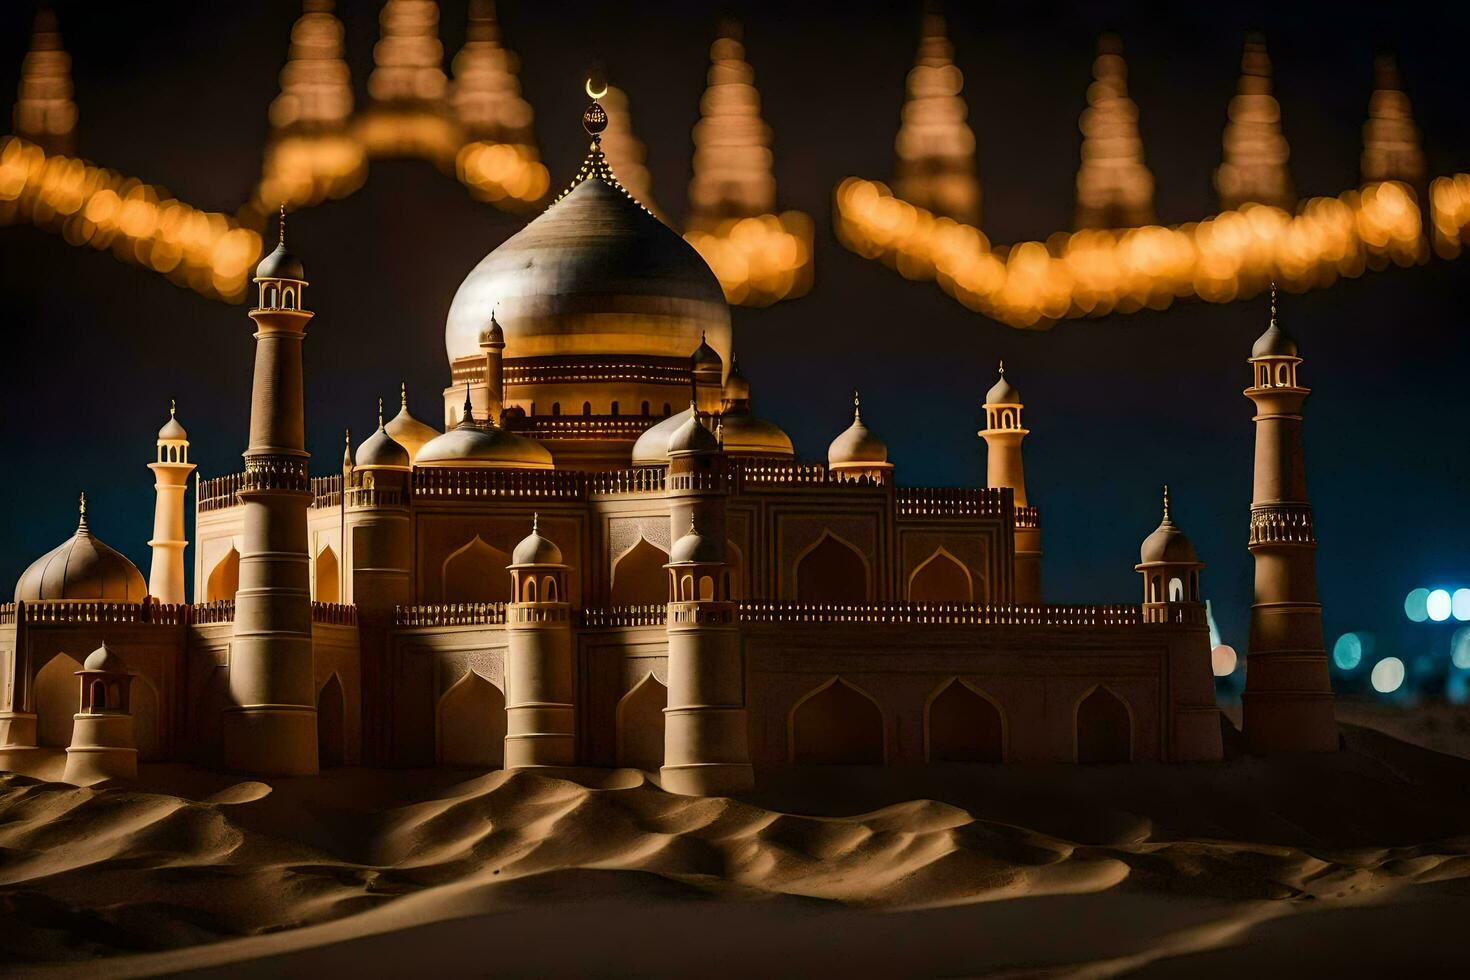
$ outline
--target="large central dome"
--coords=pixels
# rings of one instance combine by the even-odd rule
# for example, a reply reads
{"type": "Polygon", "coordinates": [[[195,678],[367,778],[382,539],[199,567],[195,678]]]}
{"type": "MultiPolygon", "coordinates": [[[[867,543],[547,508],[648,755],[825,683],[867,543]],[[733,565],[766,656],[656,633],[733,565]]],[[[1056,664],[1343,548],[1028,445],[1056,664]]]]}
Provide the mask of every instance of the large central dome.
{"type": "Polygon", "coordinates": [[[600,174],[593,174],[479,262],[459,287],[446,321],[446,348],[451,363],[480,355],[478,340],[493,311],[504,328],[507,359],[557,356],[636,355],[687,359],[705,336],[728,364],[731,344],[729,311],[719,283],[699,254],[682,238],[600,174]]]}

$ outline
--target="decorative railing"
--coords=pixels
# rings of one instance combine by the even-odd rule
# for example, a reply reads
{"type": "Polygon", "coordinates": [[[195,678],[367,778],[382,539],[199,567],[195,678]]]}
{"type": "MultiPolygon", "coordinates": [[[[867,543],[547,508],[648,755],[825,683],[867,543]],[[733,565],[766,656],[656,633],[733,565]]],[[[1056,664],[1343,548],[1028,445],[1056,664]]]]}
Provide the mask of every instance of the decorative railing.
{"type": "Polygon", "coordinates": [[[312,601],[311,606],[312,623],[346,626],[357,626],[357,611],[355,605],[312,601]]]}
{"type": "MultiPolygon", "coordinates": [[[[833,478],[825,465],[813,463],[780,462],[765,460],[737,460],[730,461],[730,470],[733,487],[738,490],[748,485],[758,485],[825,484],[842,482],[854,485],[864,485],[865,480],[840,481],[833,478]]],[[[872,485],[870,481],[866,481],[866,485],[872,485]]]]}
{"type": "Polygon", "coordinates": [[[395,607],[394,622],[396,626],[407,627],[494,625],[504,624],[506,620],[506,607],[504,603],[495,602],[491,603],[466,603],[399,606],[395,607]]]}
{"type": "Polygon", "coordinates": [[[662,467],[643,467],[633,469],[587,474],[586,491],[593,495],[662,494],[666,489],[666,470],[662,467]]]}
{"type": "Polygon", "coordinates": [[[11,625],[16,623],[16,603],[5,603],[0,605],[0,625],[11,625]]]}
{"type": "Polygon", "coordinates": [[[898,603],[847,605],[754,601],[743,601],[738,604],[739,620],[752,623],[857,623],[881,625],[939,624],[992,626],[1133,626],[1143,624],[1141,607],[1128,605],[1066,606],[992,605],[898,603]]]}
{"type": "Polygon", "coordinates": [[[347,504],[351,508],[398,507],[405,503],[404,496],[401,490],[395,487],[350,487],[347,491],[347,504]]]}
{"type": "Polygon", "coordinates": [[[584,494],[585,480],[583,474],[571,471],[499,470],[464,468],[426,468],[413,471],[413,495],[419,499],[444,499],[506,497],[542,499],[580,499],[584,494]]]}
{"type": "Polygon", "coordinates": [[[242,491],[278,491],[311,492],[306,460],[299,457],[289,456],[271,456],[247,457],[242,491]]]}
{"type": "Polygon", "coordinates": [[[506,424],[511,431],[538,439],[545,438],[564,440],[622,439],[634,440],[652,425],[660,421],[661,417],[634,415],[540,415],[531,417],[507,419],[506,424]]]}
{"type": "MultiPolygon", "coordinates": [[[[692,377],[688,358],[630,358],[609,362],[596,358],[580,361],[559,357],[543,361],[532,359],[509,359],[504,362],[503,375],[505,384],[574,384],[590,382],[623,382],[678,385],[687,391],[692,377]]],[[[481,377],[483,377],[483,358],[481,358],[481,377]]]]}
{"type": "Polygon", "coordinates": [[[1005,488],[975,487],[901,487],[894,490],[897,515],[902,517],[961,516],[972,517],[976,516],[993,517],[1003,516],[1005,507],[1005,488]]]}
{"type": "Polygon", "coordinates": [[[93,623],[136,623],[171,626],[189,623],[189,607],[185,604],[92,602],[67,600],[38,600],[19,603],[12,613],[12,621],[27,624],[93,623]]]}
{"type": "Polygon", "coordinates": [[[310,478],[310,486],[313,496],[312,508],[326,508],[340,505],[343,486],[343,476],[338,474],[310,478]]]}
{"type": "Polygon", "coordinates": [[[1019,529],[1039,529],[1039,513],[1036,507],[1030,506],[1017,506],[1015,510],[1015,527],[1019,529]]]}
{"type": "Polygon", "coordinates": [[[1166,623],[1192,625],[1207,625],[1206,609],[1201,603],[1150,603],[1143,608],[1144,620],[1149,623],[1166,623]]]}
{"type": "Polygon", "coordinates": [[[721,472],[708,470],[691,470],[669,473],[666,479],[668,489],[679,491],[693,491],[724,492],[730,484],[727,475],[721,472]]]}
{"type": "Polygon", "coordinates": [[[590,608],[581,610],[579,616],[579,625],[584,628],[603,628],[665,626],[668,614],[666,604],[649,604],[647,605],[629,605],[599,608],[590,608]]]}
{"type": "Polygon", "coordinates": [[[231,507],[237,503],[236,494],[245,484],[245,473],[236,473],[198,481],[196,500],[197,508],[200,512],[204,512],[231,507]]]}
{"type": "Polygon", "coordinates": [[[197,625],[203,625],[233,622],[235,615],[235,600],[229,599],[196,604],[191,607],[191,622],[197,625]]]}
{"type": "Polygon", "coordinates": [[[1312,510],[1309,504],[1265,506],[1251,511],[1249,545],[1269,543],[1315,544],[1312,510]]]}
{"type": "Polygon", "coordinates": [[[726,602],[711,603],[701,602],[676,602],[669,604],[667,618],[670,625],[700,624],[727,625],[736,621],[736,608],[732,603],[726,602]]]}
{"type": "Polygon", "coordinates": [[[564,603],[533,603],[506,605],[505,623],[510,624],[559,623],[569,622],[571,616],[570,607],[564,603]]]}

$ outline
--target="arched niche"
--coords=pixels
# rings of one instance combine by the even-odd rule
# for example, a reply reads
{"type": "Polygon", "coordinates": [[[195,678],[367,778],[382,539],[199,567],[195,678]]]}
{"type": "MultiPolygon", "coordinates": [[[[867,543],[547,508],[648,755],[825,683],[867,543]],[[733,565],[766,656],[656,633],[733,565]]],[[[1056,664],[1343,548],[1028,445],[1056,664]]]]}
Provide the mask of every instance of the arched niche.
{"type": "Polygon", "coordinates": [[[883,712],[872,697],[841,678],[833,678],[798,701],[789,715],[789,762],[800,765],[882,765],[885,760],[883,712]]]}
{"type": "Polygon", "coordinates": [[[331,546],[324,546],[317,555],[315,563],[315,601],[327,603],[340,603],[341,597],[339,562],[336,554],[331,546]]]}
{"type": "Polygon", "coordinates": [[[129,693],[131,714],[134,720],[134,735],[139,761],[152,762],[162,760],[160,702],[158,693],[152,682],[146,675],[136,674],[133,679],[129,693]]]}
{"type": "Polygon", "coordinates": [[[1007,725],[998,703],[978,689],[956,677],[946,682],[932,695],[926,706],[925,716],[927,757],[929,761],[939,763],[999,763],[1004,761],[1007,725]]]}
{"type": "Polygon", "coordinates": [[[825,529],[820,539],[798,556],[794,566],[796,598],[798,602],[823,604],[854,605],[867,603],[870,599],[870,578],[867,560],[855,546],[825,529]]]}
{"type": "Polygon", "coordinates": [[[1074,709],[1075,758],[1078,763],[1124,763],[1132,760],[1132,713],[1126,702],[1103,684],[1092,688],[1078,700],[1074,709]]]}
{"type": "Polygon", "coordinates": [[[615,606],[632,605],[663,605],[669,600],[669,593],[664,565],[668,562],[668,554],[641,536],[639,541],[617,558],[612,564],[611,593],[610,604],[615,606]]]}
{"type": "Polygon", "coordinates": [[[616,712],[617,742],[617,765],[653,772],[662,767],[664,755],[665,721],[664,710],[667,705],[667,689],[650,671],[619,701],[616,712]]]}
{"type": "Polygon", "coordinates": [[[66,653],[57,653],[37,673],[33,682],[32,708],[37,716],[37,745],[64,748],[70,744],[74,717],[80,707],[80,686],[74,672],[82,669],[82,665],[66,653]]]}
{"type": "Polygon", "coordinates": [[[452,553],[445,559],[442,569],[442,596],[445,603],[508,602],[513,600],[511,577],[507,567],[510,561],[509,555],[490,545],[477,535],[473,539],[452,553]]]}
{"type": "Polygon", "coordinates": [[[213,568],[207,577],[206,586],[206,601],[210,602],[234,599],[239,586],[240,555],[233,545],[213,568]]]}
{"type": "Polygon", "coordinates": [[[968,604],[974,601],[973,581],[968,569],[945,548],[940,547],[919,565],[910,576],[908,586],[908,599],[913,602],[930,603],[953,603],[968,604]]]}
{"type": "Polygon", "coordinates": [[[317,703],[318,757],[321,768],[342,766],[345,762],[345,744],[346,736],[344,691],[338,675],[334,672],[323,685],[318,694],[317,703]]]}
{"type": "Polygon", "coordinates": [[[735,542],[727,539],[726,546],[726,562],[729,586],[729,599],[735,601],[746,598],[743,554],[735,542]]]}
{"type": "Polygon", "coordinates": [[[439,765],[449,768],[494,769],[503,766],[506,725],[504,696],[496,686],[471,669],[440,698],[437,713],[437,741],[439,765]]]}

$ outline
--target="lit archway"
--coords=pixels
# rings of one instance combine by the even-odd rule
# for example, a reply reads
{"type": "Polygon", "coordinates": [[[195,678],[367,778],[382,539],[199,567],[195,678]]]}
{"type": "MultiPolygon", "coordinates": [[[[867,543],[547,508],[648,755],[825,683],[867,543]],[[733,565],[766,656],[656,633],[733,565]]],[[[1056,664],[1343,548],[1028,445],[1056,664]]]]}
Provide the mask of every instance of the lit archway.
{"type": "Polygon", "coordinates": [[[345,701],[343,687],[335,671],[320,690],[317,703],[318,757],[321,768],[342,766],[345,761],[345,701]]]}
{"type": "Polygon", "coordinates": [[[618,766],[657,771],[663,764],[664,753],[665,721],[664,710],[667,705],[667,689],[650,671],[619,701],[616,713],[618,766]]]}
{"type": "Polygon", "coordinates": [[[506,553],[490,545],[477,535],[469,542],[449,555],[442,567],[442,598],[446,603],[508,602],[512,600],[512,582],[507,566],[511,560],[506,553]]]}
{"type": "Polygon", "coordinates": [[[206,601],[211,602],[234,599],[239,586],[239,571],[240,555],[233,545],[208,575],[206,587],[206,601]]]}
{"type": "Polygon", "coordinates": [[[788,718],[789,762],[800,765],[882,765],[885,760],[884,720],[881,709],[871,696],[840,678],[835,677],[797,701],[788,718]]]}
{"type": "Polygon", "coordinates": [[[928,760],[932,762],[1003,763],[1005,755],[1006,727],[1004,716],[996,702],[983,692],[956,677],[943,685],[931,698],[926,706],[926,748],[928,760]]]}
{"type": "Polygon", "coordinates": [[[825,529],[819,540],[798,556],[794,568],[797,601],[804,603],[847,605],[865,604],[870,598],[870,579],[867,560],[855,546],[825,529]]]}
{"type": "Polygon", "coordinates": [[[451,768],[500,768],[503,764],[506,727],[504,695],[496,686],[471,669],[440,698],[437,715],[437,740],[439,765],[451,768]]]}
{"type": "Polygon", "coordinates": [[[924,603],[972,603],[974,594],[973,583],[969,570],[945,548],[940,547],[917,567],[911,575],[908,584],[908,601],[924,603]]]}
{"type": "Polygon", "coordinates": [[[318,553],[315,564],[315,601],[326,603],[339,603],[341,594],[339,564],[335,551],[330,546],[326,546],[318,553]]]}
{"type": "Polygon", "coordinates": [[[640,536],[639,541],[616,559],[612,565],[611,604],[615,606],[634,605],[664,605],[669,599],[666,573],[663,567],[668,562],[668,554],[640,536]]]}
{"type": "Polygon", "coordinates": [[[79,685],[75,672],[82,669],[82,665],[66,653],[58,653],[47,662],[35,676],[32,695],[32,707],[37,717],[37,745],[53,747],[65,747],[70,744],[74,717],[80,707],[79,685]]]}
{"type": "Polygon", "coordinates": [[[1132,760],[1132,713],[1126,702],[1105,686],[1099,685],[1090,689],[1076,704],[1074,710],[1075,760],[1079,763],[1124,763],[1132,760]]]}

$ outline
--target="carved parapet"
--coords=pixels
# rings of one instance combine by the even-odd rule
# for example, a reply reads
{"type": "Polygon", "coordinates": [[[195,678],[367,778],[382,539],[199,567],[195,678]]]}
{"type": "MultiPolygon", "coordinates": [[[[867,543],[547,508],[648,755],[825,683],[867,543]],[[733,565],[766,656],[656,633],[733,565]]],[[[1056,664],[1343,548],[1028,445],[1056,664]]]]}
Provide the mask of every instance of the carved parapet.
{"type": "Polygon", "coordinates": [[[16,623],[17,619],[17,608],[15,603],[5,603],[0,605],[0,625],[12,625],[16,623]]]}
{"type": "Polygon", "coordinates": [[[266,455],[246,458],[246,468],[243,481],[238,493],[270,492],[312,493],[312,488],[307,469],[307,460],[303,457],[266,455]]]}
{"type": "MultiPolygon", "coordinates": [[[[902,487],[895,490],[896,513],[901,517],[959,516],[964,517],[999,517],[1005,512],[1004,488],[976,487],[902,487]]],[[[1019,513],[1022,508],[1017,508],[1017,526],[1021,526],[1019,513]]]]}
{"type": "Polygon", "coordinates": [[[361,487],[353,487],[348,489],[346,497],[349,509],[368,508],[397,507],[405,506],[407,502],[402,491],[397,488],[361,487]]]}
{"type": "Polygon", "coordinates": [[[1307,504],[1281,504],[1253,507],[1251,512],[1249,546],[1276,544],[1287,544],[1312,546],[1316,544],[1311,506],[1307,504]]]}
{"type": "Polygon", "coordinates": [[[486,625],[503,625],[506,620],[506,604],[498,602],[483,603],[468,603],[395,606],[394,625],[402,627],[420,627],[486,625]]]}
{"type": "Polygon", "coordinates": [[[313,495],[312,508],[325,508],[337,506],[341,503],[341,495],[343,487],[343,478],[341,474],[310,478],[311,491],[313,495]]]}
{"type": "Polygon", "coordinates": [[[311,607],[311,618],[313,623],[347,626],[357,626],[357,611],[355,605],[312,601],[311,607]]]}
{"type": "Polygon", "coordinates": [[[232,507],[238,503],[236,493],[244,486],[245,474],[236,473],[199,481],[196,504],[198,511],[203,512],[232,507]]]}
{"type": "Polygon", "coordinates": [[[1021,506],[1015,508],[1015,528],[1029,530],[1039,529],[1039,512],[1035,506],[1021,506]]]}
{"type": "Polygon", "coordinates": [[[1065,626],[1136,626],[1144,622],[1141,607],[1134,605],[987,605],[903,602],[850,605],[755,601],[743,601],[738,604],[739,620],[753,623],[858,623],[888,625],[1065,626]]]}
{"type": "Polygon", "coordinates": [[[13,608],[9,622],[29,624],[128,623],[168,626],[181,625],[190,621],[189,606],[182,604],[162,604],[150,600],[140,603],[123,603],[62,600],[40,600],[24,602],[13,608]]]}
{"type": "Polygon", "coordinates": [[[663,604],[645,604],[583,609],[578,615],[579,625],[584,628],[607,628],[665,626],[667,619],[667,606],[663,604]]]}
{"type": "Polygon", "coordinates": [[[569,605],[565,603],[512,603],[505,606],[505,622],[509,625],[517,625],[569,623],[571,619],[571,613],[569,605]]]}
{"type": "Polygon", "coordinates": [[[641,467],[632,469],[587,474],[587,491],[590,495],[603,496],[662,494],[666,491],[666,470],[662,467],[641,467]]]}
{"type": "Polygon", "coordinates": [[[233,622],[235,615],[235,603],[233,599],[197,604],[190,607],[190,619],[193,624],[209,624],[233,622]]]}
{"type": "Polygon", "coordinates": [[[724,492],[730,484],[724,473],[716,471],[686,471],[688,472],[670,473],[666,479],[666,490],[673,491],[724,492]]]}
{"type": "Polygon", "coordinates": [[[585,475],[574,471],[536,470],[492,470],[488,469],[435,467],[415,469],[413,473],[413,495],[420,499],[472,499],[498,497],[532,499],[560,499],[579,500],[585,496],[585,475]]]}
{"type": "Polygon", "coordinates": [[[731,602],[703,601],[670,602],[667,607],[667,624],[672,627],[699,625],[709,625],[724,626],[734,624],[737,619],[736,605],[731,602]]]}

